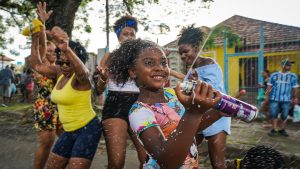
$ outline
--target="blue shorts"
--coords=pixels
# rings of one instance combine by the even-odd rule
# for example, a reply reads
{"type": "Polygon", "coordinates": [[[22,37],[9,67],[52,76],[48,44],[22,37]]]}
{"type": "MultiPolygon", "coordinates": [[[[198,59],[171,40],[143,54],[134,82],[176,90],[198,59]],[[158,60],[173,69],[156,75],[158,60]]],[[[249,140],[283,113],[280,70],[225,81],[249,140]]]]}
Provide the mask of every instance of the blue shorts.
{"type": "Polygon", "coordinates": [[[101,136],[102,130],[102,128],[100,120],[96,117],[94,119],[89,122],[86,126],[74,131],[70,132],[65,132],[60,136],[55,145],[52,151],[54,153],[63,157],[67,158],[74,157],[78,157],[87,159],[92,160],[95,154],[101,136]]]}
{"type": "Polygon", "coordinates": [[[269,106],[270,118],[273,119],[277,119],[278,117],[278,115],[281,111],[281,118],[282,120],[286,120],[287,119],[290,107],[290,102],[282,102],[274,101],[270,101],[270,108],[269,106]]]}

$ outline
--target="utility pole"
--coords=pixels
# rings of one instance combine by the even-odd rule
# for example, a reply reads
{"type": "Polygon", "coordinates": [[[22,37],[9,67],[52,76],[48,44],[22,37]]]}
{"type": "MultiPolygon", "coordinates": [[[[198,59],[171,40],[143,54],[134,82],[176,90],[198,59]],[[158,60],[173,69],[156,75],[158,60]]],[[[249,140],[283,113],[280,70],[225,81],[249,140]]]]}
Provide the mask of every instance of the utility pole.
{"type": "Polygon", "coordinates": [[[105,5],[106,11],[106,43],[107,41],[106,45],[106,49],[107,51],[105,52],[108,52],[109,48],[109,2],[110,1],[106,0],[106,7],[105,5]]]}

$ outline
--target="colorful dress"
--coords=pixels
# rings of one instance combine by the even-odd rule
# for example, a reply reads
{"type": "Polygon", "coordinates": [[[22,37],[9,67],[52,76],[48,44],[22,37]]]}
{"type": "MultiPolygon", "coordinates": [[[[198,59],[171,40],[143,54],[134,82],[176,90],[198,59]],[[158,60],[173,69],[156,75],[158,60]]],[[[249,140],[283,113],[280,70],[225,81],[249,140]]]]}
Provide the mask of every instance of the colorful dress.
{"type": "MultiPolygon", "coordinates": [[[[137,101],[132,107],[129,113],[129,119],[130,125],[133,130],[138,136],[145,130],[151,127],[156,126],[160,127],[165,137],[168,139],[173,131],[176,130],[177,126],[185,111],[184,107],[182,105],[178,100],[177,97],[166,91],[165,94],[168,99],[168,103],[163,103],[147,104],[137,101]]],[[[190,169],[194,169],[198,168],[198,156],[197,147],[195,143],[193,143],[190,148],[190,151],[185,160],[183,164],[180,168],[185,169],[189,168],[190,169]]],[[[159,169],[160,167],[156,160],[152,158],[148,153],[149,159],[144,165],[144,169],[159,169]]]]}
{"type": "Polygon", "coordinates": [[[38,88],[38,92],[36,100],[34,103],[34,127],[40,130],[55,130],[58,125],[58,116],[57,107],[50,99],[50,95],[55,84],[54,80],[50,79],[46,77],[42,77],[35,79],[37,80],[38,88]]]}

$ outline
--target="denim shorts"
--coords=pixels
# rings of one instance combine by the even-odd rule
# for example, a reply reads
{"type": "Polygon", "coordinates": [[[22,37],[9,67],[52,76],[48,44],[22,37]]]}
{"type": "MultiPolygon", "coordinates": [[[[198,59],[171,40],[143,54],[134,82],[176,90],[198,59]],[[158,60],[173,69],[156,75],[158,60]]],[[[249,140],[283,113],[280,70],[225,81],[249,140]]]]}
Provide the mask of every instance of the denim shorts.
{"type": "Polygon", "coordinates": [[[101,136],[102,130],[102,128],[100,120],[96,117],[94,119],[90,121],[87,125],[77,130],[70,132],[64,132],[58,139],[52,151],[54,153],[63,157],[67,158],[74,157],[78,157],[87,159],[92,160],[95,154],[101,136]]]}
{"type": "Polygon", "coordinates": [[[270,118],[272,119],[276,119],[278,118],[278,114],[281,113],[281,118],[282,120],[286,120],[287,119],[290,107],[290,102],[282,102],[274,101],[270,101],[270,108],[269,106],[270,118]]]}

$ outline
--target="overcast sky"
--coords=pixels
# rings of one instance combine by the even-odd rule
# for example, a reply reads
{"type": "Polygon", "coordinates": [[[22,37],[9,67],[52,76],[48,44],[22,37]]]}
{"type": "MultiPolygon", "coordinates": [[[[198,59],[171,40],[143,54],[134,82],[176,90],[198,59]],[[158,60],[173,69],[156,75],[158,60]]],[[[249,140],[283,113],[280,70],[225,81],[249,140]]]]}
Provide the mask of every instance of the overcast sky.
{"type": "MultiPolygon", "coordinates": [[[[171,31],[164,35],[159,35],[157,32],[155,33],[144,32],[142,26],[137,35],[139,37],[149,39],[159,43],[160,45],[164,45],[174,40],[179,32],[181,27],[174,27],[177,25],[185,26],[191,24],[196,23],[197,26],[207,26],[212,27],[234,15],[239,15],[255,19],[278,23],[288,25],[300,27],[300,21],[299,12],[300,0],[214,0],[209,9],[201,8],[197,8],[201,5],[199,2],[187,3],[185,8],[182,7],[184,2],[179,0],[173,0],[174,3],[170,6],[170,0],[161,0],[161,4],[148,6],[147,5],[146,9],[152,13],[149,19],[162,21],[170,26],[171,31]],[[166,8],[165,6],[173,11],[172,15],[167,15],[162,11],[166,8]],[[187,15],[183,13],[189,13],[187,15]]],[[[96,54],[98,48],[104,48],[106,44],[106,39],[105,34],[100,28],[104,21],[100,21],[97,15],[98,10],[95,10],[91,13],[89,21],[92,26],[93,30],[91,34],[81,35],[81,36],[74,34],[81,39],[89,39],[90,43],[88,49],[89,52],[95,52],[96,54]]],[[[8,47],[10,48],[22,46],[27,40],[21,35],[15,35],[17,30],[11,31],[11,35],[14,35],[16,43],[12,45],[8,47]]],[[[118,43],[115,34],[111,33],[110,35],[111,49],[115,48],[118,43]]],[[[20,50],[21,55],[13,58],[20,60],[31,52],[28,50],[20,50]]],[[[89,4],[92,6],[104,7],[96,3],[100,2],[93,2],[96,4],[89,4]]],[[[5,52],[8,56],[10,55],[6,50],[5,52]]]]}

